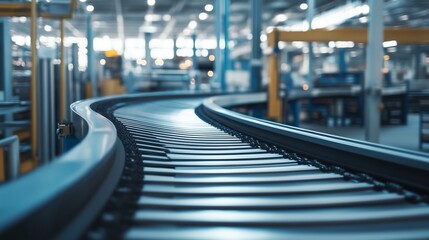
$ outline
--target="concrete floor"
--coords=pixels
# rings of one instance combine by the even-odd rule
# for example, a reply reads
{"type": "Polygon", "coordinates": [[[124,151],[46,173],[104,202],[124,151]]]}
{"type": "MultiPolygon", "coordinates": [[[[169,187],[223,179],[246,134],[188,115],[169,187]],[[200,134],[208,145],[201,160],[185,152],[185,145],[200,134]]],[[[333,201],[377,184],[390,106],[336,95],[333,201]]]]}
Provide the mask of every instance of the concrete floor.
{"type": "MultiPolygon", "coordinates": [[[[381,131],[380,140],[380,144],[382,144],[416,151],[420,151],[419,146],[419,115],[415,114],[410,114],[408,117],[408,124],[404,125],[382,126],[381,131]]],[[[339,126],[331,127],[320,125],[313,124],[301,123],[300,127],[308,129],[322,132],[335,135],[361,140],[365,140],[364,128],[359,126],[339,126]]],[[[428,149],[425,150],[428,152],[428,149]]]]}

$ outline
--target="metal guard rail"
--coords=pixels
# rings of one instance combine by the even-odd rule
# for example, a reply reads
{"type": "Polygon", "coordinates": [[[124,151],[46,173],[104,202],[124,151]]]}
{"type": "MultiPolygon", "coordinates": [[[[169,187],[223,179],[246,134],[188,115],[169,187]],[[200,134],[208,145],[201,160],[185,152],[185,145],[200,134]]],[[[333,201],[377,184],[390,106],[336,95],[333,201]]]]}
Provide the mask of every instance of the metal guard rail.
{"type": "Polygon", "coordinates": [[[55,235],[54,231],[58,231],[70,223],[67,219],[72,219],[85,205],[99,188],[106,175],[106,170],[110,170],[113,166],[119,143],[114,125],[107,119],[91,110],[91,104],[98,100],[89,100],[75,103],[71,105],[76,130],[85,136],[77,146],[51,162],[11,182],[5,184],[0,187],[0,239],[43,239],[50,238],[55,235]]]}
{"type": "Polygon", "coordinates": [[[417,192],[429,192],[429,154],[422,153],[403,149],[346,138],[299,128],[281,124],[248,116],[225,109],[225,107],[230,107],[238,105],[255,104],[264,102],[267,94],[259,93],[254,94],[223,96],[214,97],[206,100],[203,105],[203,112],[212,119],[228,127],[261,140],[302,154],[308,157],[320,159],[326,163],[343,167],[352,171],[360,172],[364,172],[385,181],[391,181],[402,184],[417,192]]]}

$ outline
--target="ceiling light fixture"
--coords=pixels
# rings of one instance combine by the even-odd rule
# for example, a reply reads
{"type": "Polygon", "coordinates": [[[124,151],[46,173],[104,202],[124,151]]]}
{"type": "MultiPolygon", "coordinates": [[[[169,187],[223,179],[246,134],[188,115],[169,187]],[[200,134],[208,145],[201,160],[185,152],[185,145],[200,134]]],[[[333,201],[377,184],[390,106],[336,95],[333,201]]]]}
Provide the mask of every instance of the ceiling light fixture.
{"type": "Polygon", "coordinates": [[[309,9],[308,8],[308,7],[307,3],[301,3],[300,5],[300,9],[303,10],[309,9]]]}
{"type": "Polygon", "coordinates": [[[165,14],[165,16],[164,14],[162,18],[163,20],[164,21],[170,21],[171,19],[171,15],[165,14]]]}
{"type": "Polygon", "coordinates": [[[214,8],[212,4],[206,4],[204,8],[205,10],[205,11],[209,12],[213,11],[214,8]]]}
{"type": "Polygon", "coordinates": [[[94,10],[94,6],[92,5],[88,5],[86,8],[87,11],[89,12],[93,12],[94,10]]]}
{"type": "Polygon", "coordinates": [[[288,19],[286,15],[284,14],[279,14],[274,17],[274,22],[275,22],[277,23],[286,21],[288,19]]]}
{"type": "Polygon", "coordinates": [[[188,27],[191,29],[195,29],[197,26],[197,22],[194,20],[193,20],[189,22],[188,27]]]}
{"type": "Polygon", "coordinates": [[[367,23],[368,21],[368,17],[364,16],[365,17],[360,17],[359,20],[360,23],[367,23]]]}
{"type": "Polygon", "coordinates": [[[46,25],[45,24],[44,29],[46,32],[51,32],[52,31],[52,27],[50,25],[46,25]]]}
{"type": "Polygon", "coordinates": [[[156,3],[156,1],[154,0],[147,0],[147,4],[150,6],[154,6],[156,3]]]}
{"type": "Polygon", "coordinates": [[[88,0],[80,0],[80,2],[84,3],[85,2],[88,0]]]}
{"type": "Polygon", "coordinates": [[[201,12],[199,15],[199,19],[202,20],[202,21],[207,19],[208,18],[208,14],[204,12],[201,12]]]}

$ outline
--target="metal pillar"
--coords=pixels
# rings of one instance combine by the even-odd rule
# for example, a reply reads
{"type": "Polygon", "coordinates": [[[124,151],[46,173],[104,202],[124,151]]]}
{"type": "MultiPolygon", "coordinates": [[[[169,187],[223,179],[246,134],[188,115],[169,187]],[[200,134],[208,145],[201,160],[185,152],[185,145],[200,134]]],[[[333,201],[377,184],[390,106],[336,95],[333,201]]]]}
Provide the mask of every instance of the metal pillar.
{"type": "Polygon", "coordinates": [[[214,66],[215,74],[214,72],[215,78],[217,83],[220,84],[220,89],[223,91],[227,90],[226,89],[226,85],[225,78],[222,77],[223,67],[223,57],[221,45],[222,31],[222,22],[223,10],[222,6],[223,0],[215,0],[215,25],[216,39],[217,47],[215,53],[215,68],[214,66]]]}
{"type": "Polygon", "coordinates": [[[338,49],[338,66],[339,72],[347,72],[346,54],[346,53],[345,49],[338,49]]]}
{"type": "Polygon", "coordinates": [[[379,142],[380,120],[380,106],[381,98],[382,78],[383,50],[382,44],[383,42],[383,9],[384,1],[374,0],[370,0],[369,3],[370,8],[369,21],[369,31],[368,36],[367,57],[366,62],[367,67],[365,77],[365,137],[367,141],[375,142],[379,142]]]}
{"type": "Polygon", "coordinates": [[[197,52],[196,43],[196,34],[194,34],[192,35],[193,47],[193,57],[192,55],[193,70],[196,71],[198,70],[198,62],[196,52],[197,52]]]}
{"type": "Polygon", "coordinates": [[[223,65],[222,78],[224,79],[225,83],[225,90],[226,88],[226,71],[230,70],[231,68],[231,63],[229,45],[229,28],[230,4],[230,0],[223,0],[223,28],[224,40],[225,44],[224,53],[223,65]]]}
{"type": "Polygon", "coordinates": [[[421,69],[422,55],[421,51],[421,47],[419,46],[415,46],[415,58],[413,62],[414,64],[414,79],[420,79],[422,78],[421,69]]]}
{"type": "MultiPolygon", "coordinates": [[[[8,101],[12,100],[13,95],[12,80],[12,68],[11,45],[12,47],[8,18],[0,18],[0,36],[1,34],[0,41],[1,41],[0,46],[0,59],[1,57],[0,66],[0,91],[3,91],[3,99],[0,99],[0,101],[8,101]]],[[[5,128],[4,133],[5,136],[12,136],[12,129],[5,128]]],[[[9,121],[13,120],[12,114],[5,114],[5,121],[9,121]]]]}
{"type": "Polygon", "coordinates": [[[44,164],[48,162],[54,157],[56,148],[55,144],[56,138],[55,128],[56,124],[55,115],[55,105],[54,70],[52,62],[50,59],[41,59],[39,63],[39,74],[38,99],[39,104],[37,110],[40,114],[38,125],[39,133],[38,140],[40,144],[38,150],[40,159],[40,163],[44,164]]]}
{"type": "Polygon", "coordinates": [[[71,59],[73,67],[72,82],[73,95],[71,99],[72,102],[74,102],[81,99],[81,84],[79,74],[78,54],[78,46],[75,42],[71,47],[71,59]]]}
{"type": "Polygon", "coordinates": [[[193,73],[192,75],[195,81],[196,90],[197,89],[199,89],[198,69],[198,59],[196,54],[197,50],[196,45],[196,37],[197,37],[195,33],[192,35],[193,47],[192,64],[193,73]]]}
{"type": "Polygon", "coordinates": [[[260,91],[262,87],[262,51],[260,46],[261,44],[260,38],[262,19],[262,0],[250,0],[250,14],[251,18],[252,40],[252,48],[250,66],[250,91],[260,91]]]}
{"type": "Polygon", "coordinates": [[[38,86],[37,77],[37,66],[38,62],[37,53],[37,5],[36,0],[32,0],[31,5],[31,50],[32,54],[31,63],[32,61],[31,71],[32,75],[31,76],[31,135],[32,157],[33,161],[36,162],[38,161],[38,127],[37,129],[39,119],[39,115],[37,109],[38,104],[37,93],[38,86]]]}
{"type": "Polygon", "coordinates": [[[178,51],[177,44],[177,37],[174,37],[173,42],[173,49],[174,53],[173,54],[174,58],[172,58],[176,60],[177,58],[177,49],[178,51]]]}
{"type": "Polygon", "coordinates": [[[66,116],[66,110],[67,108],[66,104],[67,94],[68,94],[66,90],[66,68],[65,55],[64,30],[64,21],[63,17],[60,21],[60,42],[61,40],[60,47],[60,98],[60,121],[61,121],[65,120],[66,116]]]}
{"type": "Polygon", "coordinates": [[[150,47],[151,33],[147,32],[144,33],[145,43],[145,58],[147,63],[146,64],[147,71],[148,75],[148,79],[149,81],[151,80],[152,64],[151,52],[150,47]]]}
{"type": "Polygon", "coordinates": [[[88,61],[88,65],[87,69],[89,80],[91,84],[92,93],[92,97],[97,97],[98,95],[97,86],[97,82],[95,68],[95,59],[93,42],[94,38],[92,23],[91,19],[92,19],[91,13],[87,13],[86,17],[87,37],[88,44],[87,45],[88,55],[87,53],[88,61]]]}
{"type": "MultiPolygon", "coordinates": [[[[315,67],[314,60],[314,53],[313,46],[312,42],[308,42],[308,58],[309,62],[308,65],[308,69],[307,82],[310,87],[313,87],[314,65],[315,67]]],[[[314,17],[315,9],[315,0],[307,0],[308,9],[307,10],[307,18],[309,29],[312,29],[312,22],[314,17]]]]}

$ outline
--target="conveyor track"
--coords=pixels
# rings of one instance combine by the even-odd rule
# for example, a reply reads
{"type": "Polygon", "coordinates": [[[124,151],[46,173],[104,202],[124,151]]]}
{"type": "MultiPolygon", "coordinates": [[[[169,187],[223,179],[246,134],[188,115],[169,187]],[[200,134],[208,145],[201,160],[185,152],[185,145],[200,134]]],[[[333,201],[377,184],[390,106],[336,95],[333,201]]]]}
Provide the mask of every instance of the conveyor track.
{"type": "Polygon", "coordinates": [[[345,178],[342,174],[321,171],[318,167],[303,164],[295,159],[255,147],[239,138],[214,127],[199,117],[194,111],[203,100],[186,98],[129,104],[116,109],[111,117],[116,126],[127,153],[123,176],[103,211],[84,236],[89,239],[127,238],[132,239],[337,239],[429,239],[429,205],[424,202],[410,202],[401,194],[378,189],[372,184],[345,178]]]}

